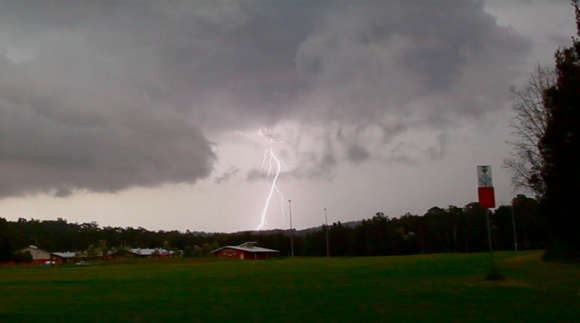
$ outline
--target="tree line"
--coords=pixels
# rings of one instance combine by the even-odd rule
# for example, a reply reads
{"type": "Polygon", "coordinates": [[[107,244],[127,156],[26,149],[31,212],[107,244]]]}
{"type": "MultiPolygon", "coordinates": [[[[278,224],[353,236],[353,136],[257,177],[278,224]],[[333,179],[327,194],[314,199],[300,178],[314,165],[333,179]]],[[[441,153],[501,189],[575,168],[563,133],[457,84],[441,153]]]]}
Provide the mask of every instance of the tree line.
{"type": "MultiPolygon", "coordinates": [[[[488,251],[486,212],[478,203],[469,203],[463,207],[451,206],[446,208],[432,207],[423,215],[406,214],[396,218],[378,212],[370,218],[354,224],[336,222],[331,225],[300,231],[292,230],[251,231],[231,233],[212,233],[184,231],[150,231],[144,228],[101,227],[95,222],[77,224],[62,219],[52,220],[28,220],[21,218],[16,221],[10,221],[0,218],[0,261],[8,261],[17,251],[29,245],[38,243],[39,248],[49,251],[87,251],[98,246],[99,249],[158,248],[183,251],[186,256],[207,255],[210,250],[220,246],[237,245],[254,240],[259,246],[279,250],[282,256],[290,255],[290,234],[293,239],[295,256],[326,256],[326,228],[328,232],[330,256],[379,256],[458,252],[463,253],[488,251]]],[[[538,249],[544,247],[546,240],[545,224],[539,213],[538,200],[518,194],[509,206],[502,206],[490,213],[492,244],[495,250],[514,250],[514,220],[519,249],[538,249]]]]}

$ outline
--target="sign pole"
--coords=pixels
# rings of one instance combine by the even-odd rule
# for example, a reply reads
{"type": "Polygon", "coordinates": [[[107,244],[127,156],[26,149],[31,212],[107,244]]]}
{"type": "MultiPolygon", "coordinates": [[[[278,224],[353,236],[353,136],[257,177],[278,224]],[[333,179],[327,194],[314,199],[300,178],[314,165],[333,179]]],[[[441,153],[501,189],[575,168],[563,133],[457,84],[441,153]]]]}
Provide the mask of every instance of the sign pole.
{"type": "Polygon", "coordinates": [[[493,264],[493,254],[491,238],[490,225],[490,215],[491,211],[488,209],[484,209],[486,210],[487,220],[487,225],[489,248],[490,259],[493,264]]]}
{"type": "Polygon", "coordinates": [[[488,236],[489,250],[490,256],[490,260],[493,265],[493,254],[491,238],[490,217],[490,208],[495,208],[495,198],[494,189],[492,181],[492,177],[491,166],[487,165],[483,166],[477,166],[478,182],[478,197],[480,206],[484,209],[486,213],[488,236]]]}

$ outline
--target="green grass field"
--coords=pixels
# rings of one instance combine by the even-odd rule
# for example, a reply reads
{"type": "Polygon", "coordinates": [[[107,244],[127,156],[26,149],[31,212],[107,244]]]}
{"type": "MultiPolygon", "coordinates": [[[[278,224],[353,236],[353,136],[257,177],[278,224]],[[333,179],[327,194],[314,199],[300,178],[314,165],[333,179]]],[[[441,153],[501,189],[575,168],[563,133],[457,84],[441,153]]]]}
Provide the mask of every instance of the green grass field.
{"type": "Polygon", "coordinates": [[[489,268],[488,254],[451,254],[366,258],[302,258],[266,261],[218,259],[148,259],[117,261],[95,266],[43,268],[35,267],[0,268],[0,322],[196,322],[268,322],[300,320],[304,322],[358,322],[403,321],[480,322],[493,321],[526,322],[580,322],[580,266],[542,263],[539,252],[504,252],[495,254],[497,265],[508,280],[496,282],[482,280],[489,268]]]}

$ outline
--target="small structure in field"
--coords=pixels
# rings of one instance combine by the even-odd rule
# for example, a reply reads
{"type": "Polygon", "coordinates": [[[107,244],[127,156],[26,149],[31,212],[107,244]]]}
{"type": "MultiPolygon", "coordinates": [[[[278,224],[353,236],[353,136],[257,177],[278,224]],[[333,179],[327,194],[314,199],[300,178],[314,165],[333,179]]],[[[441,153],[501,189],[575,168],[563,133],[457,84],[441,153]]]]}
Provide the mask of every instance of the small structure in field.
{"type": "Polygon", "coordinates": [[[269,249],[256,246],[256,242],[247,242],[238,246],[227,246],[211,251],[217,257],[233,258],[246,259],[267,259],[274,258],[279,256],[279,251],[277,250],[269,249]]]}

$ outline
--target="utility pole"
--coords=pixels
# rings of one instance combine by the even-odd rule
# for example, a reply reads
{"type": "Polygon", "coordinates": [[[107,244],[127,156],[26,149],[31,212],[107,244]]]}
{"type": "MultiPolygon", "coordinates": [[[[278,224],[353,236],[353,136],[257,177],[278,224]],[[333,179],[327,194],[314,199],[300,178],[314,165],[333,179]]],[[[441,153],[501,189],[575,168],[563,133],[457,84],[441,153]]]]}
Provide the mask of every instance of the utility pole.
{"type": "Polygon", "coordinates": [[[291,251],[291,255],[292,259],[294,257],[293,240],[293,234],[292,219],[291,204],[291,200],[288,200],[289,205],[289,209],[290,227],[290,233],[291,251]]]}
{"type": "Polygon", "coordinates": [[[328,209],[324,208],[325,214],[326,232],[326,244],[327,258],[329,258],[329,247],[328,228],[327,214],[327,210],[328,209]]]}

